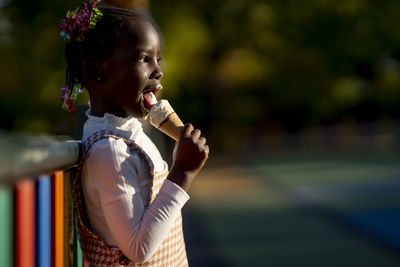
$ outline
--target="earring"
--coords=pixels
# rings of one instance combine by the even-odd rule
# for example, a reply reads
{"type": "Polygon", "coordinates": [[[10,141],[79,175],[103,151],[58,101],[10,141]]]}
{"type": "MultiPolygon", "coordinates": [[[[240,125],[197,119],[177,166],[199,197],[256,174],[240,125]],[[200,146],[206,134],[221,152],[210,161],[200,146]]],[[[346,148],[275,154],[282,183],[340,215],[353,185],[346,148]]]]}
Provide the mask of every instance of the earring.
{"type": "Polygon", "coordinates": [[[100,83],[101,82],[103,81],[103,77],[102,76],[98,76],[97,79],[100,83]]]}

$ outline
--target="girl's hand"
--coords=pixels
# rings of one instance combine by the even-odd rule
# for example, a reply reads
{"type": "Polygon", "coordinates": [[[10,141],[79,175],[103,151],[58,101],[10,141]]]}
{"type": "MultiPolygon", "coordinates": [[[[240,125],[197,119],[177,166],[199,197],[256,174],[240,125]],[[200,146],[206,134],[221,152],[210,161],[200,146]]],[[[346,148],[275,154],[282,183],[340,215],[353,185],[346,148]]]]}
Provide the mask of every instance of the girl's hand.
{"type": "Polygon", "coordinates": [[[191,124],[186,124],[183,129],[180,138],[176,144],[174,149],[173,158],[173,164],[167,179],[170,180],[178,185],[187,192],[193,180],[204,165],[208,157],[209,152],[209,148],[206,144],[206,139],[203,137],[201,137],[201,131],[198,129],[194,129],[191,124]]]}

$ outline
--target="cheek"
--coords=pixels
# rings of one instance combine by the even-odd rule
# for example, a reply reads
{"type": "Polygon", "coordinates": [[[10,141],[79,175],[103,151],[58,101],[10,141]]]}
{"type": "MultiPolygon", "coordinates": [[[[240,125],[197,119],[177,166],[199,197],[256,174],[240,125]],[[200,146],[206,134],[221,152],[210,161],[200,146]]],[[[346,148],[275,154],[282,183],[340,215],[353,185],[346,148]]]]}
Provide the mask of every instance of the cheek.
{"type": "Polygon", "coordinates": [[[134,74],[137,85],[142,88],[138,88],[140,89],[143,89],[146,84],[150,73],[148,69],[144,67],[143,67],[135,70],[135,74],[134,74]]]}
{"type": "Polygon", "coordinates": [[[147,68],[143,68],[139,74],[139,76],[142,84],[143,83],[147,83],[147,81],[149,77],[150,72],[149,71],[147,68]]]}

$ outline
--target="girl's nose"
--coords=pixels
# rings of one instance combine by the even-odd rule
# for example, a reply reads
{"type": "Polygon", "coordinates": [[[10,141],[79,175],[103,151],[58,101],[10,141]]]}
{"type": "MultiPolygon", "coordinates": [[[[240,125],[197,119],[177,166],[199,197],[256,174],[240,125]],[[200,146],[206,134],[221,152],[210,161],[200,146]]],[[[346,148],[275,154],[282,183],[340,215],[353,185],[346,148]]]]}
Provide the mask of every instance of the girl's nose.
{"type": "Polygon", "coordinates": [[[152,73],[150,78],[153,79],[159,80],[160,79],[163,77],[163,73],[159,65],[157,65],[152,73]]]}
{"type": "Polygon", "coordinates": [[[154,79],[157,79],[158,80],[162,78],[163,74],[163,72],[159,69],[158,73],[157,71],[154,77],[154,79]]]}

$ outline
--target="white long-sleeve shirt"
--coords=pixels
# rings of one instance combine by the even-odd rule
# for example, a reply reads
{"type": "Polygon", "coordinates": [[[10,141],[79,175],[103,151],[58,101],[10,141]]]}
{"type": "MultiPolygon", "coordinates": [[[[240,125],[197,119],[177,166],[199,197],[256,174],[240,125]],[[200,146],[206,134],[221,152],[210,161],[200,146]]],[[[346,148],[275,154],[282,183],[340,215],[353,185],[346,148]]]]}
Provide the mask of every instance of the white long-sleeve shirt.
{"type": "MultiPolygon", "coordinates": [[[[152,203],[146,208],[151,191],[151,179],[146,162],[133,150],[129,149],[122,139],[107,138],[96,142],[92,147],[88,158],[83,166],[82,179],[82,185],[89,218],[93,232],[97,234],[108,246],[119,247],[126,256],[135,262],[143,262],[147,260],[155,253],[181,213],[181,209],[189,198],[186,192],[172,181],[165,180],[159,192],[152,203]]],[[[155,172],[160,173],[168,170],[167,164],[162,158],[157,148],[144,132],[141,123],[134,117],[122,118],[107,113],[102,117],[91,116],[89,109],[86,114],[88,119],[84,125],[82,143],[92,134],[101,130],[109,130],[122,137],[133,140],[150,158],[155,172]]]]}

